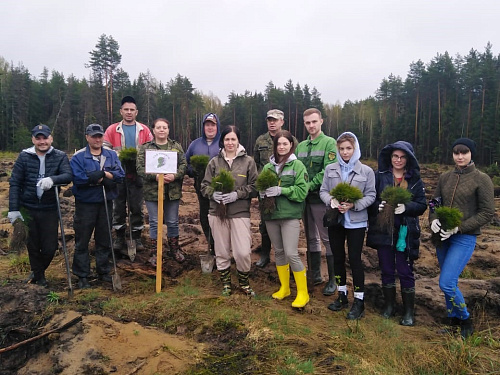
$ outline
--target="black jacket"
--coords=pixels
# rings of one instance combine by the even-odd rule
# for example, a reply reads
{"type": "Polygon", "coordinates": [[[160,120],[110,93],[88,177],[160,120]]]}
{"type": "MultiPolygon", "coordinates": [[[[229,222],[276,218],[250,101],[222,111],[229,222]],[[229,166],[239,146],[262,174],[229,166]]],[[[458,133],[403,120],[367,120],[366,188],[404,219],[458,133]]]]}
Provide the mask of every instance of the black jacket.
{"type": "Polygon", "coordinates": [[[387,245],[395,247],[398,237],[400,225],[407,225],[408,229],[406,252],[407,256],[411,259],[417,259],[419,255],[420,233],[419,216],[423,214],[427,207],[424,184],[420,177],[420,169],[412,147],[410,143],[403,141],[398,141],[383,148],[378,159],[378,171],[375,172],[377,196],[375,201],[368,210],[369,216],[369,226],[366,243],[368,247],[376,248],[382,245],[387,245]],[[405,211],[400,215],[395,215],[395,226],[393,233],[381,232],[376,225],[379,204],[381,203],[380,195],[386,186],[394,186],[394,180],[392,169],[391,157],[393,150],[403,150],[407,155],[407,172],[404,177],[408,184],[408,189],[412,195],[412,199],[410,203],[405,204],[405,211]]]}
{"type": "MultiPolygon", "coordinates": [[[[45,191],[40,199],[38,198],[36,185],[39,179],[39,171],[40,161],[33,147],[22,151],[19,156],[14,165],[11,177],[9,181],[10,185],[9,196],[9,211],[20,211],[21,206],[33,210],[53,210],[57,208],[57,204],[54,187],[47,191],[45,191]]],[[[53,181],[55,185],[60,185],[69,184],[72,180],[72,172],[67,155],[63,152],[57,149],[51,148],[45,157],[45,177],[50,177],[53,181]]]]}

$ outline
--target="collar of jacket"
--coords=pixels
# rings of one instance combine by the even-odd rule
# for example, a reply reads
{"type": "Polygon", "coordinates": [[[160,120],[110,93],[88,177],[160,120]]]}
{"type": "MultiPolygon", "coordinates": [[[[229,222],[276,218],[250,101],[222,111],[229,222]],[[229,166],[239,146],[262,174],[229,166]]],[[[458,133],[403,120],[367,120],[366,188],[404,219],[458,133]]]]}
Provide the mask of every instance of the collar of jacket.
{"type": "Polygon", "coordinates": [[[324,137],[325,137],[325,134],[321,131],[319,135],[313,140],[311,140],[311,136],[309,135],[307,138],[308,142],[314,144],[314,145],[319,143],[320,140],[324,137]]]}
{"type": "Polygon", "coordinates": [[[459,174],[465,174],[472,173],[475,169],[475,164],[476,163],[472,162],[464,168],[461,168],[455,167],[454,173],[459,174]]]}

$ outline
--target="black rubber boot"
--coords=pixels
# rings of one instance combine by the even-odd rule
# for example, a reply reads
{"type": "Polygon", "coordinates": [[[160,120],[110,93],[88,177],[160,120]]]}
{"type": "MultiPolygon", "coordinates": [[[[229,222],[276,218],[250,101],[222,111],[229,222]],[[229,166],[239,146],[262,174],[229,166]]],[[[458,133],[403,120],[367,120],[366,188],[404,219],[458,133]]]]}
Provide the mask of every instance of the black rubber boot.
{"type": "Polygon", "coordinates": [[[318,285],[322,283],[323,281],[321,274],[321,252],[311,252],[310,255],[311,263],[311,267],[310,272],[312,272],[312,276],[314,285],[318,285]]]}
{"type": "Polygon", "coordinates": [[[362,318],[364,315],[364,300],[359,299],[355,298],[352,306],[350,312],[346,315],[346,319],[352,320],[356,320],[362,318]]]}
{"type": "Polygon", "coordinates": [[[223,285],[222,295],[225,296],[230,296],[232,293],[231,276],[230,267],[224,270],[220,270],[220,279],[223,285]]]}
{"type": "Polygon", "coordinates": [[[260,268],[263,268],[270,263],[271,242],[269,236],[266,234],[262,236],[261,248],[260,253],[260,258],[256,263],[255,265],[260,268]]]}
{"type": "Polygon", "coordinates": [[[78,285],[79,289],[87,289],[92,287],[90,285],[87,278],[83,277],[81,277],[80,279],[79,277],[78,285]]]}
{"type": "Polygon", "coordinates": [[[386,319],[390,318],[394,315],[395,311],[396,288],[396,284],[384,284],[386,285],[382,285],[382,289],[384,297],[384,306],[381,315],[386,319]]]}
{"type": "Polygon", "coordinates": [[[338,297],[335,301],[328,305],[328,309],[332,311],[339,311],[347,307],[348,303],[347,292],[346,293],[342,292],[338,292],[338,297]]]}
{"type": "Polygon", "coordinates": [[[333,295],[335,292],[337,287],[335,282],[334,267],[334,262],[333,255],[328,255],[326,256],[328,272],[329,279],[325,286],[323,290],[323,295],[328,296],[333,295]]]}
{"type": "Polygon", "coordinates": [[[414,326],[415,322],[414,314],[415,292],[415,288],[402,288],[402,295],[403,307],[404,311],[403,316],[400,322],[401,325],[406,326],[414,326]]]}
{"type": "Polygon", "coordinates": [[[470,317],[464,320],[460,320],[460,328],[461,332],[460,332],[463,339],[465,339],[471,336],[474,332],[473,323],[472,325],[472,320],[470,317]]]}
{"type": "Polygon", "coordinates": [[[116,236],[113,242],[113,250],[119,252],[123,249],[124,249],[126,245],[125,240],[125,229],[120,229],[115,232],[116,234],[116,236]]]}

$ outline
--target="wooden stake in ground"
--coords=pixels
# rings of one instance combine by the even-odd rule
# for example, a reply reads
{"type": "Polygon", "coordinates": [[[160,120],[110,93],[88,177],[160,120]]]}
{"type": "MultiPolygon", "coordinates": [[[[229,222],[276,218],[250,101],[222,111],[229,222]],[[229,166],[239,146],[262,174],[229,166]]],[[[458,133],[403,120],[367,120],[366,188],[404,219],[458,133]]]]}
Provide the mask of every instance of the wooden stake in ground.
{"type": "Polygon", "coordinates": [[[158,201],[157,240],[157,252],[156,289],[156,293],[160,293],[162,286],[161,287],[162,281],[162,255],[163,233],[163,217],[164,185],[164,175],[159,173],[158,178],[158,201]]]}

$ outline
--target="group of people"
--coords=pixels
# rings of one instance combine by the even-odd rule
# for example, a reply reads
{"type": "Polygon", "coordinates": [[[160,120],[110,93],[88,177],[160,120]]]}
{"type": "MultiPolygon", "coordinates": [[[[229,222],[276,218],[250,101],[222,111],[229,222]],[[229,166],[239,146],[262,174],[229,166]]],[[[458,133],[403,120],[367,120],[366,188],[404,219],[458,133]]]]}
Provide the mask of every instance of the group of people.
{"type": "MultiPolygon", "coordinates": [[[[261,212],[260,230],[262,237],[258,267],[269,265],[272,245],[280,287],[271,297],[280,301],[291,295],[290,280],[292,271],[297,291],[292,307],[302,308],[309,302],[306,268],[298,253],[301,219],[306,236],[309,279],[314,285],[321,284],[322,243],[325,248],[328,279],[323,289],[323,295],[338,297],[327,307],[334,312],[349,307],[348,297],[345,242],[352,275],[352,304],[345,318],[358,319],[364,316],[364,272],[361,257],[364,242],[378,252],[384,300],[382,317],[391,318],[396,312],[396,274],[399,278],[404,312],[399,324],[412,327],[415,323],[415,280],[413,265],[419,255],[420,217],[428,208],[419,165],[411,144],[402,140],[389,144],[381,150],[376,171],[360,162],[361,151],[357,136],[351,132],[344,132],[336,139],[323,134],[321,112],[313,107],[305,111],[302,118],[309,137],[300,143],[287,130],[282,130],[285,114],[279,109],[269,109],[266,117],[268,132],[258,137],[251,158],[240,141],[240,131],[234,124],[222,128],[216,113],[206,113],[201,124],[201,137],[192,142],[185,153],[179,143],[169,138],[169,121],[161,117],[153,122],[152,133],[147,126],[136,121],[138,111],[134,98],[127,96],[121,102],[122,121],[103,129],[101,125],[91,124],[86,129],[87,146],[74,154],[70,162],[64,152],[53,149],[50,129],[45,125],[37,125],[32,131],[33,147],[22,151],[14,166],[10,181],[9,218],[12,223],[19,219],[28,221],[29,233],[27,244],[32,272],[30,282],[46,286],[45,272],[57,248],[58,215],[54,186],[72,183],[75,200],[75,250],[72,272],[79,277],[79,288],[89,288],[90,266],[88,244],[94,232],[96,271],[100,280],[110,281],[109,251],[122,251],[125,246],[127,208],[131,235],[139,251],[145,250],[140,238],[144,223],[142,208],[144,200],[149,215],[151,248],[150,262],[156,266],[156,243],[158,223],[158,175],[145,173],[145,154],[148,149],[177,151],[177,172],[164,175],[164,221],[167,226],[168,255],[180,263],[186,259],[179,245],[179,206],[184,175],[193,176],[199,204],[200,222],[219,271],[223,296],[232,295],[231,264],[234,257],[240,290],[248,296],[255,294],[249,283],[251,264],[251,244],[250,203],[253,198],[274,200],[274,209],[261,212]],[[391,207],[381,197],[385,188],[395,186],[411,192],[411,201],[391,207]],[[330,192],[342,182],[356,188],[362,193],[361,199],[338,201],[330,192]],[[117,155],[124,148],[138,148],[136,163],[123,168],[117,155]],[[279,184],[257,192],[256,181],[261,172],[274,174],[279,184]],[[230,192],[219,189],[212,182],[228,171],[235,182],[230,192]],[[379,213],[388,209],[393,210],[393,225],[388,229],[377,224],[379,213]],[[204,173],[190,163],[194,155],[207,155],[209,161],[204,173]],[[323,220],[333,209],[338,213],[331,222],[323,220]],[[114,244],[109,243],[111,226],[115,231],[114,244]],[[112,217],[106,207],[113,205],[112,217]]],[[[457,228],[443,228],[432,205],[429,215],[430,228],[442,240],[436,251],[441,271],[439,286],[444,293],[450,323],[460,325],[463,337],[470,336],[473,331],[471,319],[458,285],[458,277],[471,257],[481,226],[489,222],[494,213],[493,186],[490,178],[475,167],[476,144],[468,138],[460,138],[452,146],[455,169],[440,176],[433,201],[460,210],[464,217],[457,228]]]]}

